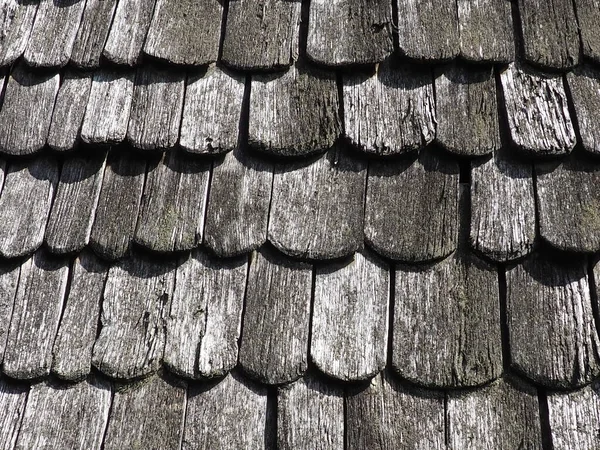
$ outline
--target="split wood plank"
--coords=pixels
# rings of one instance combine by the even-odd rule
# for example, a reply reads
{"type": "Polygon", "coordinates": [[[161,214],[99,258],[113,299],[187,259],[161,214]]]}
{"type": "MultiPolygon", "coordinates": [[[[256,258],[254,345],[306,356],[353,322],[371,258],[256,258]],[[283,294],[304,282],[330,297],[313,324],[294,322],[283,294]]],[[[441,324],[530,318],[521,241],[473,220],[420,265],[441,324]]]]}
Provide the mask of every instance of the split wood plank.
{"type": "Polygon", "coordinates": [[[22,56],[28,44],[35,16],[40,2],[16,0],[0,0],[0,29],[4,30],[0,38],[0,67],[4,67],[12,65],[16,60],[22,56]]]}
{"type": "Polygon", "coordinates": [[[596,63],[600,62],[600,37],[597,32],[597,26],[600,20],[600,0],[575,0],[575,9],[582,46],[582,52],[584,56],[596,63]]]}
{"type": "MultiPolygon", "coordinates": [[[[4,262],[0,263],[0,362],[2,361],[5,352],[10,326],[19,280],[21,262],[17,259],[16,261],[4,262]]],[[[0,431],[0,442],[2,442],[2,437],[0,431]]],[[[0,380],[0,386],[2,385],[0,380]]]]}
{"type": "Polygon", "coordinates": [[[600,129],[597,125],[597,113],[600,109],[600,72],[588,64],[584,66],[580,66],[566,75],[569,90],[573,102],[574,110],[577,122],[582,145],[585,150],[591,153],[600,154],[600,129]]]}
{"type": "Polygon", "coordinates": [[[117,2],[117,0],[85,0],[85,8],[73,48],[71,56],[71,62],[78,67],[88,69],[95,69],[99,67],[101,62],[101,55],[110,30],[117,2]]]}
{"type": "Polygon", "coordinates": [[[0,383],[0,450],[14,450],[21,425],[25,409],[28,390],[28,386],[23,384],[19,384],[9,381],[5,378],[1,378],[0,383]]]}

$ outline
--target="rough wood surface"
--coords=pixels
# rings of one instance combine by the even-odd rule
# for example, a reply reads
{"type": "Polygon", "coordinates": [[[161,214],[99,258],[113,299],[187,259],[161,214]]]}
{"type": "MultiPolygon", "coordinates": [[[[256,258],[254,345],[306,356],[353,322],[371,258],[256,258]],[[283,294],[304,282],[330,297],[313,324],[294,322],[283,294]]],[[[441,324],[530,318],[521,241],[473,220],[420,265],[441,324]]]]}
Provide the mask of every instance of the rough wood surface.
{"type": "Polygon", "coordinates": [[[333,146],[340,133],[339,101],[334,73],[294,66],[284,73],[252,76],[250,99],[249,132],[248,141],[250,146],[262,151],[281,156],[296,156],[310,154],[327,149],[333,146]]]}
{"type": "Polygon", "coordinates": [[[53,196],[58,180],[58,168],[55,159],[47,157],[41,157],[36,159],[18,161],[9,166],[0,198],[0,253],[4,258],[12,258],[28,255],[41,246],[49,214],[53,196]]]}
{"type": "Polygon", "coordinates": [[[111,402],[111,388],[109,383],[105,381],[95,380],[90,382],[86,381],[73,385],[66,385],[58,383],[44,382],[33,385],[27,399],[27,404],[15,450],[26,450],[36,448],[100,449],[108,419],[111,402]]]}
{"type": "Polygon", "coordinates": [[[352,0],[348,1],[340,0],[312,0],[310,4],[308,24],[307,56],[315,62],[331,66],[341,66],[355,64],[367,64],[380,62],[393,52],[392,25],[392,5],[390,1],[384,0],[367,1],[363,0],[352,0]]]}
{"type": "Polygon", "coordinates": [[[600,61],[600,37],[597,31],[597,27],[600,20],[600,0],[575,0],[575,7],[580,36],[581,38],[583,55],[596,63],[600,61]]]}
{"type": "Polygon", "coordinates": [[[245,85],[245,81],[242,76],[224,70],[212,64],[207,70],[188,77],[186,88],[180,136],[180,145],[187,151],[194,153],[206,153],[210,154],[227,152],[233,150],[238,143],[238,135],[245,85]]]}
{"type": "Polygon", "coordinates": [[[117,0],[86,0],[85,7],[80,26],[76,37],[71,56],[71,62],[78,67],[89,69],[94,69],[100,66],[102,52],[110,30],[117,2],[117,0]]]}
{"type": "Polygon", "coordinates": [[[243,332],[240,345],[239,366],[250,376],[263,383],[276,384],[291,382],[302,376],[308,367],[308,349],[312,291],[312,266],[291,260],[264,247],[254,254],[251,261],[246,295],[243,332]]]}
{"type": "Polygon", "coordinates": [[[129,379],[142,377],[158,369],[163,356],[166,335],[165,326],[171,303],[175,279],[175,265],[169,260],[155,261],[137,254],[111,267],[106,284],[103,297],[100,334],[94,346],[92,361],[95,367],[108,376],[121,379],[129,379]]]}
{"type": "Polygon", "coordinates": [[[600,71],[588,65],[584,66],[580,66],[566,75],[569,90],[573,103],[575,115],[573,119],[577,120],[579,133],[583,147],[586,151],[596,154],[600,154],[600,127],[597,126],[598,118],[598,112],[600,109],[600,71]]]}
{"type": "Polygon", "coordinates": [[[57,336],[54,342],[52,372],[61,379],[72,381],[83,379],[90,374],[93,347],[97,333],[102,295],[108,271],[108,267],[90,252],[82,252],[74,262],[71,271],[70,287],[57,336]]]}
{"type": "Polygon", "coordinates": [[[184,97],[185,83],[185,73],[171,68],[161,68],[150,66],[143,66],[137,71],[127,134],[128,141],[135,147],[146,150],[165,149],[173,147],[178,141],[184,97]]]}
{"type": "Polygon", "coordinates": [[[342,389],[333,385],[311,377],[306,377],[292,384],[286,385],[279,389],[277,419],[277,428],[278,448],[282,450],[344,450],[344,399],[342,389]]]}
{"type": "Polygon", "coordinates": [[[347,449],[352,450],[370,449],[377,450],[410,449],[432,449],[441,450],[445,448],[444,441],[445,436],[444,421],[444,396],[440,393],[401,386],[388,376],[382,374],[377,376],[366,385],[352,388],[346,399],[346,419],[347,449]]]}
{"type": "Polygon", "coordinates": [[[167,323],[167,333],[164,363],[172,372],[187,378],[215,377],[225,375],[236,366],[238,359],[238,343],[242,318],[247,272],[247,258],[225,260],[212,257],[201,251],[195,251],[177,268],[175,289],[167,323]]]}
{"type": "Polygon", "coordinates": [[[352,144],[365,152],[380,155],[396,154],[423,148],[435,138],[435,104],[431,70],[405,65],[400,65],[389,60],[380,64],[375,72],[367,74],[353,73],[343,76],[343,90],[345,134],[352,144]]]}
{"type": "Polygon", "coordinates": [[[585,258],[556,262],[545,256],[534,254],[522,263],[508,270],[506,274],[507,284],[507,321],[509,332],[510,358],[512,367],[537,383],[556,388],[572,388],[586,384],[600,374],[600,343],[595,327],[585,258]]]}
{"type": "Polygon", "coordinates": [[[185,429],[181,450],[214,450],[237,449],[259,450],[266,448],[268,416],[267,392],[265,388],[244,383],[237,375],[229,374],[224,379],[208,384],[190,386],[186,412],[185,429]]]}
{"type": "Polygon", "coordinates": [[[265,160],[255,158],[246,151],[238,148],[226,154],[222,159],[215,162],[213,168],[204,234],[205,244],[220,257],[226,257],[244,254],[261,246],[266,240],[273,179],[273,164],[265,160]]]}
{"type": "Polygon", "coordinates": [[[0,0],[0,27],[3,31],[0,37],[0,67],[10,66],[23,54],[28,44],[34,19],[38,8],[38,2],[33,1],[11,0],[0,0]]]}
{"type": "Polygon", "coordinates": [[[33,379],[49,374],[52,361],[52,348],[58,329],[67,287],[69,270],[68,261],[51,257],[42,251],[38,251],[21,265],[21,272],[10,325],[2,369],[5,374],[15,379],[33,379]]]}
{"type": "Polygon", "coordinates": [[[574,147],[576,143],[576,136],[569,112],[567,97],[563,83],[563,77],[556,75],[545,75],[513,64],[501,73],[501,80],[504,96],[504,103],[512,142],[522,151],[535,157],[562,155],[569,153],[574,147]]]}
{"type": "Polygon", "coordinates": [[[458,236],[458,211],[459,171],[457,163],[429,150],[424,150],[419,155],[392,161],[374,161],[370,163],[367,187],[364,235],[367,243],[380,254],[391,259],[409,262],[419,262],[442,258],[453,252],[456,248],[458,236]]]}
{"type": "Polygon", "coordinates": [[[479,69],[457,63],[437,71],[435,82],[436,104],[437,142],[447,150],[457,155],[472,156],[477,156],[491,153],[500,148],[500,134],[497,102],[496,97],[496,85],[493,70],[489,68],[479,69]]]}
{"type": "Polygon", "coordinates": [[[22,384],[17,384],[10,382],[6,379],[0,379],[0,450],[14,450],[25,409],[28,387],[22,384]]]}
{"type": "Polygon", "coordinates": [[[315,159],[293,163],[282,163],[276,166],[273,185],[273,195],[269,220],[268,238],[275,247],[290,256],[314,259],[331,259],[351,255],[363,246],[363,215],[366,172],[366,162],[352,155],[340,145],[315,159]],[[297,227],[300,222],[303,226],[297,227]]]}
{"type": "Polygon", "coordinates": [[[151,56],[173,64],[190,65],[205,65],[216,61],[218,56],[221,27],[223,0],[157,0],[152,20],[144,46],[144,52],[151,56]]]}
{"type": "MultiPolygon", "coordinates": [[[[0,263],[0,363],[4,356],[10,325],[12,315],[19,281],[21,261],[18,260],[14,261],[0,263]]],[[[2,441],[1,430],[0,432],[0,443],[2,441]]]]}
{"type": "Polygon", "coordinates": [[[55,100],[59,87],[59,73],[33,72],[22,64],[18,64],[13,70],[9,77],[0,114],[0,129],[4,130],[0,135],[0,152],[12,155],[26,155],[37,152],[45,145],[50,127],[55,100]]]}

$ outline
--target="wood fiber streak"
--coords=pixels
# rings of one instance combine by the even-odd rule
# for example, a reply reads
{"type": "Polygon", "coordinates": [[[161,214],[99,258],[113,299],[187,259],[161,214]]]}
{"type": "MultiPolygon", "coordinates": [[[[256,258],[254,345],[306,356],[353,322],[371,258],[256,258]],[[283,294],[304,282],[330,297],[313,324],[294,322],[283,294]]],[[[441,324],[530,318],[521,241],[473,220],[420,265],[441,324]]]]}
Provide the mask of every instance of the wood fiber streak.
{"type": "Polygon", "coordinates": [[[169,261],[155,261],[135,255],[115,265],[110,269],[104,292],[101,317],[101,332],[94,345],[92,361],[94,366],[106,375],[117,379],[129,379],[142,377],[157,370],[162,360],[165,343],[166,321],[170,307],[174,285],[175,265],[169,261]]]}
{"type": "Polygon", "coordinates": [[[212,257],[200,251],[195,251],[177,268],[176,281],[173,299],[167,321],[167,332],[165,354],[165,364],[173,373],[188,378],[211,378],[225,375],[236,366],[238,359],[238,341],[240,333],[247,273],[247,258],[242,258],[225,260],[212,257]]]}
{"type": "Polygon", "coordinates": [[[311,154],[331,148],[339,136],[341,130],[338,95],[334,73],[294,66],[284,73],[252,76],[250,99],[249,132],[248,141],[250,146],[264,152],[281,156],[297,156],[311,154]]]}
{"type": "Polygon", "coordinates": [[[234,149],[238,143],[238,135],[245,85],[245,81],[242,76],[224,70],[212,64],[206,71],[189,76],[187,81],[180,136],[180,144],[183,149],[192,153],[206,153],[211,154],[228,152],[234,149]]]}
{"type": "Polygon", "coordinates": [[[575,0],[575,6],[580,35],[582,46],[583,55],[596,63],[600,62],[600,37],[597,32],[597,27],[600,20],[600,0],[575,0]]]}
{"type": "Polygon", "coordinates": [[[0,67],[10,66],[23,54],[29,41],[34,20],[38,7],[38,2],[32,1],[10,0],[0,0],[0,29],[4,31],[0,34],[0,67]]]}
{"type": "Polygon", "coordinates": [[[366,172],[366,162],[349,154],[342,146],[338,146],[317,159],[276,165],[273,186],[273,195],[269,220],[268,238],[273,245],[284,253],[294,257],[313,259],[332,259],[350,255],[363,247],[363,215],[366,172]],[[303,226],[297,227],[300,222],[303,226]]]}
{"type": "Polygon", "coordinates": [[[366,1],[362,0],[312,0],[310,4],[307,45],[307,56],[315,62],[331,66],[342,66],[354,64],[369,64],[381,62],[394,51],[392,35],[393,26],[392,21],[392,2],[385,0],[366,1]]]}
{"type": "Polygon", "coordinates": [[[507,284],[507,318],[512,367],[537,383],[553,388],[573,388],[587,384],[600,374],[600,344],[595,327],[585,257],[575,261],[563,261],[559,263],[541,255],[533,255],[524,262],[508,270],[506,274],[507,284]]]}
{"type": "Polygon", "coordinates": [[[21,379],[34,379],[49,374],[52,361],[52,348],[58,329],[67,287],[69,269],[67,260],[53,258],[39,250],[21,265],[21,273],[11,320],[2,369],[4,373],[12,378],[21,379]]]}
{"type": "Polygon", "coordinates": [[[28,390],[28,386],[21,384],[15,384],[5,379],[0,379],[0,450],[14,450],[25,409],[28,390]]]}
{"type": "Polygon", "coordinates": [[[434,91],[431,70],[385,62],[379,65],[374,74],[364,74],[360,73],[345,75],[343,81],[343,90],[345,134],[352,144],[365,152],[378,155],[396,154],[422,149],[434,139],[436,130],[434,91]]]}
{"type": "Polygon", "coordinates": [[[600,127],[597,126],[598,116],[598,112],[600,109],[600,71],[588,65],[581,66],[566,75],[569,90],[572,99],[582,145],[585,150],[591,153],[600,154],[600,127]]]}
{"type": "Polygon", "coordinates": [[[253,255],[250,267],[246,296],[244,319],[244,329],[240,346],[239,364],[243,371],[260,382],[270,384],[280,384],[294,381],[303,375],[308,365],[308,350],[310,313],[312,290],[312,266],[291,260],[264,247],[253,255]]]}
{"type": "Polygon", "coordinates": [[[229,4],[223,49],[222,60],[224,64],[239,70],[267,70],[285,68],[294,63],[298,58],[298,45],[301,8],[301,0],[232,0],[229,4]]]}
{"type": "Polygon", "coordinates": [[[117,0],[86,0],[86,4],[71,56],[71,61],[75,66],[88,69],[94,69],[99,67],[101,62],[101,55],[110,30],[117,2],[117,0]]]}
{"type": "MultiPolygon", "coordinates": [[[[20,261],[13,261],[0,263],[0,362],[3,359],[7,342],[8,334],[16,296],[20,273],[20,261]]],[[[2,442],[1,428],[2,424],[0,422],[0,442],[2,442]]]]}
{"type": "Polygon", "coordinates": [[[95,381],[84,381],[74,385],[67,385],[49,382],[44,382],[33,385],[29,394],[21,428],[15,450],[26,450],[36,448],[100,449],[108,419],[111,402],[111,388],[109,383],[105,381],[93,380],[95,381]]]}

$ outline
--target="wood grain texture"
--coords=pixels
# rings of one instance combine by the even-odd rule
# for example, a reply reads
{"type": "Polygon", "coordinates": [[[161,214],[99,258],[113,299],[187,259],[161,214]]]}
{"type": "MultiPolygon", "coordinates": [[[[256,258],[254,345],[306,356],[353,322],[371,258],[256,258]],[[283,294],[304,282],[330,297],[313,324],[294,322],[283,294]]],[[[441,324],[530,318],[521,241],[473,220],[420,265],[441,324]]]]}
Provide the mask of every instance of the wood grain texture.
{"type": "Polygon", "coordinates": [[[90,374],[93,346],[96,339],[103,292],[108,271],[108,266],[90,252],[82,252],[74,261],[71,271],[70,286],[56,339],[53,348],[53,354],[52,373],[62,379],[70,381],[82,380],[90,374]]]}
{"type": "Polygon", "coordinates": [[[510,358],[512,367],[532,380],[545,386],[557,388],[574,388],[591,382],[600,372],[600,344],[595,327],[585,258],[558,262],[546,256],[534,254],[520,264],[507,270],[507,321],[509,332],[510,358]]]}
{"type": "Polygon", "coordinates": [[[14,450],[25,409],[27,396],[28,386],[11,382],[4,378],[0,380],[0,449],[5,450],[14,450]]]}
{"type": "MultiPolygon", "coordinates": [[[[10,325],[12,315],[19,281],[21,261],[13,261],[0,263],[0,363],[4,356],[10,325]]],[[[0,442],[2,441],[1,430],[0,432],[0,442]]]]}
{"type": "Polygon", "coordinates": [[[0,3],[0,29],[4,30],[0,38],[0,67],[10,66],[23,54],[28,44],[34,19],[38,8],[38,2],[26,2],[19,0],[2,0],[0,3]]]}
{"type": "Polygon", "coordinates": [[[112,266],[109,272],[103,296],[100,333],[94,345],[92,362],[95,367],[107,376],[120,379],[140,378],[157,370],[162,360],[165,343],[165,329],[166,319],[170,308],[175,279],[175,264],[168,260],[157,261],[137,255],[133,256],[112,266]]]}
{"type": "Polygon", "coordinates": [[[60,383],[44,382],[33,385],[30,390],[21,428],[15,449],[24,450],[40,448],[100,449],[108,419],[111,402],[111,388],[109,382],[97,380],[84,381],[74,385],[65,385],[60,383]]]}
{"type": "Polygon", "coordinates": [[[152,20],[144,46],[144,52],[151,56],[173,64],[201,66],[217,61],[221,31],[223,0],[157,0],[152,20]]]}
{"type": "Polygon", "coordinates": [[[0,255],[6,258],[20,257],[30,254],[42,245],[44,233],[50,212],[53,195],[58,181],[58,168],[55,159],[47,157],[41,157],[31,160],[23,160],[15,162],[8,167],[3,189],[0,198],[0,246],[0,255]]]}
{"type": "Polygon", "coordinates": [[[240,344],[239,365],[246,374],[262,383],[271,384],[285,383],[294,381],[303,375],[308,365],[308,349],[312,291],[312,266],[291,260],[264,247],[252,255],[246,293],[243,334],[240,344]]]}
{"type": "Polygon", "coordinates": [[[582,52],[585,57],[595,62],[600,62],[600,38],[597,32],[597,25],[600,20],[600,0],[574,0],[575,8],[582,46],[582,52]]]}
{"type": "Polygon", "coordinates": [[[343,75],[343,91],[345,135],[353,145],[365,152],[378,155],[392,155],[422,149],[435,138],[435,104],[431,70],[396,63],[389,60],[380,64],[375,72],[366,74],[358,73],[343,75]]]}
{"type": "Polygon", "coordinates": [[[505,100],[504,104],[508,120],[511,140],[516,147],[523,152],[534,157],[564,155],[570,153],[576,143],[576,136],[568,108],[568,103],[562,77],[555,75],[542,74],[513,64],[501,73],[501,81],[505,100]]]}
{"type": "Polygon", "coordinates": [[[339,101],[334,73],[294,66],[284,73],[257,75],[252,77],[250,100],[249,131],[248,142],[250,146],[264,152],[280,156],[297,156],[311,154],[328,149],[333,146],[340,133],[339,101]]]}
{"type": "Polygon", "coordinates": [[[175,290],[166,326],[167,331],[164,362],[171,372],[186,378],[211,378],[225,375],[236,366],[238,359],[238,341],[240,334],[247,273],[247,258],[225,259],[216,258],[198,250],[182,262],[177,269],[175,290]]]}
{"type": "Polygon", "coordinates": [[[275,169],[268,235],[269,241],[282,252],[293,257],[313,259],[332,259],[350,255],[363,246],[363,214],[366,171],[366,162],[350,154],[341,144],[316,159],[292,163],[278,164],[275,169]],[[297,223],[302,223],[303,227],[298,227],[297,223]]]}
{"type": "Polygon", "coordinates": [[[266,241],[273,180],[273,164],[266,160],[255,158],[245,150],[237,148],[214,163],[211,182],[204,233],[205,245],[220,257],[226,257],[244,254],[258,248],[266,241]]]}
{"type": "Polygon", "coordinates": [[[488,154],[500,148],[500,132],[497,101],[496,96],[496,84],[493,69],[487,68],[480,69],[457,63],[437,71],[435,81],[436,103],[437,142],[444,148],[452,153],[463,156],[478,156],[488,154]]]}
{"type": "Polygon", "coordinates": [[[23,64],[19,64],[12,71],[9,77],[0,114],[0,129],[5,130],[0,135],[0,152],[20,156],[35,153],[44,147],[50,127],[55,100],[59,87],[59,74],[42,72],[38,73],[30,71],[23,64]]]}
{"type": "Polygon", "coordinates": [[[392,35],[392,5],[390,1],[384,0],[369,1],[361,0],[342,1],[315,0],[310,2],[307,45],[307,56],[315,62],[331,66],[342,66],[356,64],[369,64],[381,62],[394,51],[392,35]]]}
{"type": "Polygon", "coordinates": [[[578,128],[583,148],[590,153],[600,154],[600,129],[597,125],[597,112],[600,107],[600,71],[589,65],[580,66],[566,75],[568,87],[573,103],[575,115],[574,120],[576,119],[578,124],[578,128]]]}
{"type": "Polygon", "coordinates": [[[95,69],[99,67],[101,62],[101,55],[110,30],[117,2],[117,0],[86,0],[85,4],[85,8],[73,48],[71,56],[71,61],[75,66],[87,69],[95,69]]]}
{"type": "Polygon", "coordinates": [[[52,348],[58,329],[66,291],[69,271],[68,261],[51,257],[43,251],[38,251],[21,265],[21,272],[10,325],[2,369],[4,373],[12,378],[21,379],[33,379],[49,374],[52,361],[52,348]]]}

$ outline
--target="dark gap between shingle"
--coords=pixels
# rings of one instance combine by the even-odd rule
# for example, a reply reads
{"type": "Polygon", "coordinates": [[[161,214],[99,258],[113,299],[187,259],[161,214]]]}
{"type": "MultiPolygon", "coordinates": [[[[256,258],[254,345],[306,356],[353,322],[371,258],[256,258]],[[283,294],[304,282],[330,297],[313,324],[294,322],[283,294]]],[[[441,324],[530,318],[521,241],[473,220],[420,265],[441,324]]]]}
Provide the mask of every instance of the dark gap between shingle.
{"type": "Polygon", "coordinates": [[[344,384],[343,391],[343,446],[344,450],[348,450],[348,407],[347,403],[348,391],[348,387],[344,384]]]}
{"type": "Polygon", "coordinates": [[[588,258],[588,275],[592,308],[593,317],[596,330],[596,334],[600,337],[600,306],[598,303],[598,296],[597,281],[594,274],[594,266],[597,261],[597,258],[588,258]]]}
{"type": "Polygon", "coordinates": [[[108,411],[107,420],[103,431],[103,435],[101,443],[100,450],[104,450],[105,448],[106,439],[108,432],[109,425],[112,417],[113,410],[116,390],[115,385],[112,380],[110,383],[111,392],[111,396],[110,405],[108,411]]]}
{"type": "Polygon", "coordinates": [[[521,22],[521,18],[518,4],[518,0],[511,0],[511,9],[513,24],[514,32],[513,32],[515,47],[515,60],[516,62],[523,58],[524,51],[523,40],[523,32],[521,22]]]}
{"type": "MultiPolygon", "coordinates": [[[[241,347],[244,330],[244,326],[247,304],[247,298],[251,267],[253,263],[253,252],[249,252],[247,255],[247,262],[246,279],[242,304],[242,308],[240,318],[240,328],[239,335],[237,341],[237,350],[238,366],[239,364],[239,351],[241,347]]],[[[208,319],[208,307],[205,316],[205,326],[208,319]]]]}
{"type": "Polygon", "coordinates": [[[208,211],[211,192],[212,182],[213,178],[213,174],[215,167],[215,163],[216,159],[214,159],[210,162],[210,166],[208,170],[208,179],[207,183],[206,196],[204,204],[204,208],[203,219],[201,234],[200,239],[196,236],[197,245],[199,246],[206,243],[205,238],[205,234],[206,225],[208,218],[208,211]]]}
{"type": "Polygon", "coordinates": [[[535,244],[539,242],[540,236],[540,212],[538,196],[537,176],[537,172],[535,164],[532,164],[532,172],[533,190],[533,194],[535,218],[535,234],[536,238],[534,242],[534,250],[537,245],[535,244]]]}
{"type": "Polygon", "coordinates": [[[278,448],[277,443],[277,432],[278,410],[277,412],[278,404],[278,388],[275,386],[267,386],[267,405],[264,442],[265,449],[270,450],[275,450],[278,448]]]}
{"type": "Polygon", "coordinates": [[[61,313],[60,313],[57,330],[57,333],[53,340],[51,352],[52,360],[51,369],[54,365],[55,356],[54,349],[58,335],[61,330],[61,326],[63,321],[68,299],[71,291],[71,287],[73,282],[75,261],[77,257],[74,257],[69,263],[67,281],[64,294],[62,301],[61,313]]]}
{"type": "Polygon", "coordinates": [[[507,291],[506,268],[506,264],[498,264],[498,271],[499,298],[500,304],[500,324],[502,353],[503,369],[505,374],[510,371],[511,362],[510,341],[509,336],[510,331],[508,326],[507,309],[507,291]]]}
{"type": "Polygon", "coordinates": [[[576,143],[576,147],[583,147],[583,142],[578,121],[575,107],[574,100],[572,93],[571,88],[567,80],[566,74],[563,74],[561,78],[562,78],[563,87],[564,87],[567,100],[568,109],[576,136],[577,141],[576,143]]]}
{"type": "Polygon", "coordinates": [[[393,365],[392,359],[393,351],[393,339],[394,319],[395,307],[396,275],[396,271],[395,264],[388,264],[390,276],[389,278],[390,282],[389,292],[388,327],[388,340],[387,363],[387,367],[392,367],[393,365]]]}
{"type": "Polygon", "coordinates": [[[177,450],[182,450],[186,425],[187,416],[187,412],[189,392],[189,382],[185,382],[185,390],[183,406],[183,412],[180,430],[179,449],[177,450]]]}
{"type": "Polygon", "coordinates": [[[224,42],[226,33],[227,21],[229,6],[229,0],[221,0],[223,7],[222,11],[221,26],[219,41],[219,46],[218,50],[217,61],[221,61],[222,57],[223,47],[224,42]]]}
{"type": "Polygon", "coordinates": [[[308,36],[308,27],[310,11],[310,0],[302,0],[301,4],[300,13],[300,21],[298,41],[298,59],[301,61],[307,60],[306,55],[308,36]]]}
{"type": "Polygon", "coordinates": [[[392,0],[392,25],[391,23],[392,30],[392,34],[394,53],[398,55],[400,52],[399,38],[398,31],[398,0],[392,0]]]}
{"type": "Polygon", "coordinates": [[[444,391],[444,435],[445,447],[449,449],[450,443],[450,428],[449,424],[450,422],[448,404],[448,391],[444,391]]]}
{"type": "MultiPolygon", "coordinates": [[[[338,115],[340,123],[340,131],[342,136],[346,136],[345,121],[345,110],[344,106],[343,83],[343,75],[341,70],[337,70],[335,73],[336,77],[336,84],[338,96],[338,115]]],[[[340,139],[339,135],[337,139],[340,139]]]]}
{"type": "Polygon", "coordinates": [[[579,50],[580,62],[583,62],[584,52],[584,47],[583,40],[580,23],[578,12],[577,3],[575,0],[571,0],[574,13],[575,19],[577,26],[577,32],[579,39],[579,50]]]}
{"type": "Polygon", "coordinates": [[[542,389],[538,389],[538,397],[539,411],[541,427],[542,449],[545,450],[553,450],[554,448],[552,440],[551,428],[550,424],[549,415],[549,411],[546,392],[542,389]]]}
{"type": "Polygon", "coordinates": [[[471,185],[471,160],[467,159],[458,159],[459,165],[459,184],[466,184],[471,185]]]}
{"type": "MultiPolygon", "coordinates": [[[[22,263],[19,263],[19,269],[16,282],[16,287],[14,290],[14,294],[11,300],[11,305],[12,305],[11,309],[10,316],[7,326],[7,335],[6,339],[8,339],[8,331],[10,330],[10,326],[12,322],[14,314],[15,304],[17,297],[18,288],[22,280],[22,263]]],[[[0,363],[3,363],[6,349],[6,344],[3,352],[0,356],[0,363]]]]}
{"type": "MultiPolygon", "coordinates": [[[[109,263],[107,264],[107,268],[103,283],[101,295],[99,300],[100,304],[98,317],[97,321],[97,325],[96,336],[94,340],[94,344],[100,337],[101,332],[102,328],[102,317],[104,297],[107,281],[108,281],[109,273],[113,265],[109,263]]],[[[99,258],[100,257],[94,254],[94,257],[99,258]]],[[[91,251],[92,250],[86,250],[91,251]]]]}

